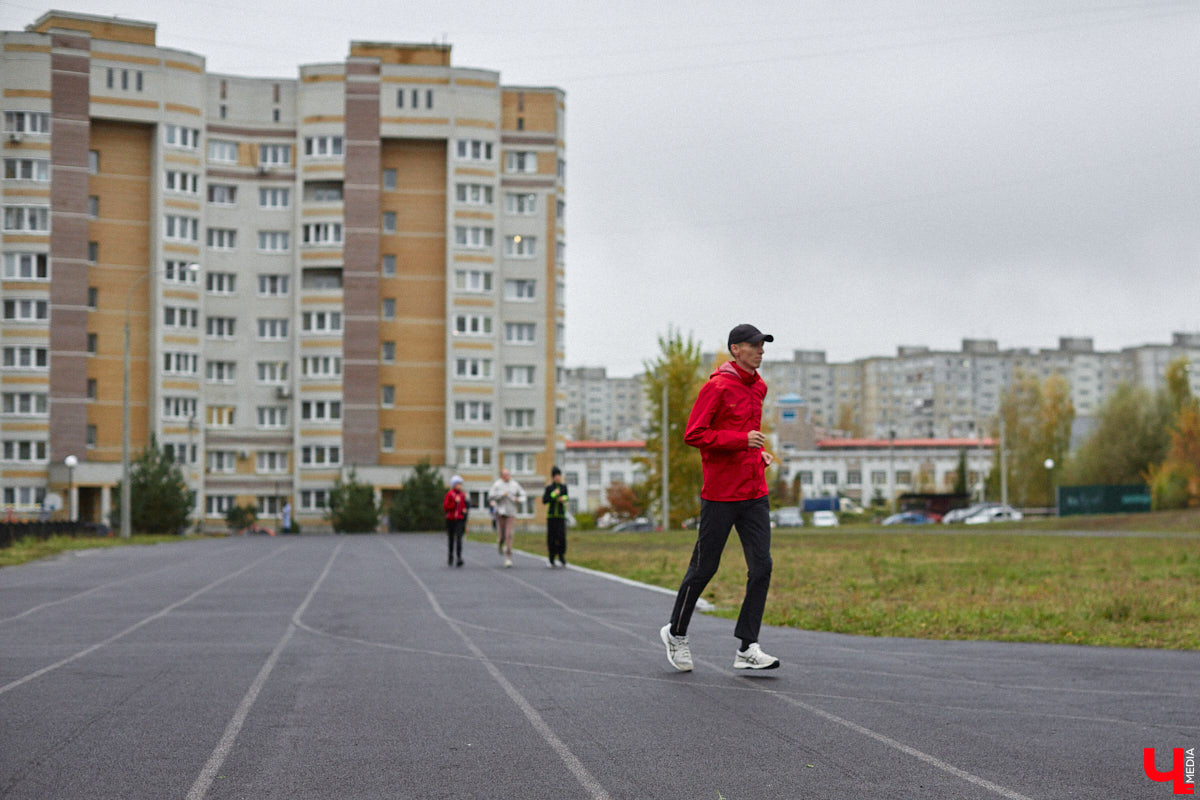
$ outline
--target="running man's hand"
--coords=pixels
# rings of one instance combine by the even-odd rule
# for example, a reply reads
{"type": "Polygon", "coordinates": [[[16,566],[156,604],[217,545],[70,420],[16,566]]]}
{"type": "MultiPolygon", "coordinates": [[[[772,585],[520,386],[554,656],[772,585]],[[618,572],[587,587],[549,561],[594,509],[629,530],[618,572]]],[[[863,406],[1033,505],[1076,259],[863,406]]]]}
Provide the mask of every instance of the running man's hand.
{"type": "Polygon", "coordinates": [[[765,435],[760,431],[757,430],[749,432],[747,445],[748,449],[755,449],[765,447],[766,439],[765,435]]]}
{"type": "Polygon", "coordinates": [[[773,462],[774,459],[772,454],[764,449],[761,454],[765,467],[769,467],[773,462]]]}

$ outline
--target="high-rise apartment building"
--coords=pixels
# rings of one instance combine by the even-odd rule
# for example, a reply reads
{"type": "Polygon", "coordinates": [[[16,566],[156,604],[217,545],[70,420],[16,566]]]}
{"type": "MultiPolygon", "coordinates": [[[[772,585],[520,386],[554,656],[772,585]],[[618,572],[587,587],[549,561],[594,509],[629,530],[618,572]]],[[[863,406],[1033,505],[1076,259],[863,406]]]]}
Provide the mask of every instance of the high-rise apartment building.
{"type": "Polygon", "coordinates": [[[564,418],[559,430],[572,440],[624,440],[642,438],[646,425],[646,407],[642,377],[609,377],[604,367],[579,367],[561,370],[560,387],[564,397],[564,418]]]}
{"type": "Polygon", "coordinates": [[[153,440],[175,453],[198,496],[198,514],[215,528],[230,506],[252,504],[268,519],[289,499],[300,524],[321,527],[330,487],[352,469],[386,500],[420,461],[461,474],[478,500],[502,466],[533,486],[547,479],[556,451],[557,374],[564,353],[564,93],[557,88],[503,86],[498,71],[452,67],[449,46],[352,42],[344,62],[304,65],[288,80],[210,74],[201,55],[156,46],[154,23],[50,11],[22,32],[0,32],[0,104],[3,108],[2,277],[0,284],[0,503],[27,513],[50,492],[74,488],[76,517],[106,521],[121,476],[124,361],[129,358],[131,439],[135,454],[153,440]],[[80,462],[71,472],[63,466],[68,454],[80,462]]]}

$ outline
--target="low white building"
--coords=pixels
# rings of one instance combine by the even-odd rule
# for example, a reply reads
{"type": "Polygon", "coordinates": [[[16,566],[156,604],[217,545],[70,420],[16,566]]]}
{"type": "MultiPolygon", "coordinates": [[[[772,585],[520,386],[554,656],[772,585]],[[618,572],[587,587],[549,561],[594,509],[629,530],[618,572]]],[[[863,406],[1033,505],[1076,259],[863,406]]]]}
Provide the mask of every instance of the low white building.
{"type": "Polygon", "coordinates": [[[568,489],[569,501],[568,507],[571,513],[588,512],[607,505],[607,488],[616,482],[631,485],[644,480],[643,472],[634,459],[645,455],[645,442],[641,440],[625,440],[621,441],[566,441],[565,446],[565,456],[561,466],[568,489]]]}

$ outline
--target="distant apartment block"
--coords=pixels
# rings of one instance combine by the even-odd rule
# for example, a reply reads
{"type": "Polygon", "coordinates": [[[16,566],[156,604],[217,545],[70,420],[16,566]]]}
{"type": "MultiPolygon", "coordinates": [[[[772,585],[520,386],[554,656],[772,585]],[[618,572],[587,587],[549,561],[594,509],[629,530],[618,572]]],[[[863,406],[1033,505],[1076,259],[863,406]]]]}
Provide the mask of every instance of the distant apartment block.
{"type": "Polygon", "coordinates": [[[568,437],[577,440],[627,440],[641,437],[644,431],[646,408],[643,384],[640,376],[631,378],[609,377],[604,367],[580,367],[561,370],[560,388],[565,398],[565,411],[564,422],[559,431],[568,437]]]}
{"type": "Polygon", "coordinates": [[[269,519],[290,499],[298,523],[320,528],[332,484],[353,469],[386,500],[421,460],[462,476],[477,499],[504,466],[531,487],[546,482],[558,447],[555,425],[563,410],[556,381],[564,353],[565,94],[557,88],[504,86],[499,71],[451,66],[450,46],[354,41],[344,61],[302,65],[293,79],[266,79],[208,73],[203,55],[156,46],[155,23],[54,11],[20,31],[0,32],[0,105],[3,110],[0,255],[0,505],[25,514],[72,483],[77,518],[106,521],[120,477],[126,325],[129,329],[131,440],[135,454],[152,440],[172,450],[198,496],[197,514],[215,528],[230,506],[252,504],[269,519]],[[80,460],[73,472],[63,466],[68,454],[80,460]]]}

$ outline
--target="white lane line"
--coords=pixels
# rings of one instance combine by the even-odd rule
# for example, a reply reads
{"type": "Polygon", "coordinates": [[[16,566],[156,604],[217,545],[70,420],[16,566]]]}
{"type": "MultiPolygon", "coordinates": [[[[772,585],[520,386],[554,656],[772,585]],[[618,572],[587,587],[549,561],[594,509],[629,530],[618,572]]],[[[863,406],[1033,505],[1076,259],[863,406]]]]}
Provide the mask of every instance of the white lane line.
{"type": "Polygon", "coordinates": [[[0,687],[0,695],[78,660],[118,640],[152,622],[165,616],[185,604],[216,587],[242,574],[268,559],[272,558],[288,549],[292,545],[288,545],[280,549],[272,552],[236,571],[212,582],[182,599],[141,620],[113,635],[74,654],[0,687]]]}
{"type": "Polygon", "coordinates": [[[294,612],[290,623],[247,691],[225,729],[223,734],[187,795],[185,800],[201,800],[206,794],[228,756],[256,700],[280,657],[299,625],[299,620],[328,574],[335,559],[344,545],[343,541],[333,550],[323,570],[311,587],[303,601],[294,612]]]}
{"type": "Polygon", "coordinates": [[[386,545],[424,593],[434,612],[450,626],[524,715],[530,723],[594,800],[611,800],[611,797],[599,782],[586,768],[565,742],[558,737],[537,711],[462,629],[454,619],[445,613],[434,595],[406,561],[391,541],[385,541],[386,545]]]}
{"type": "MultiPolygon", "coordinates": [[[[176,567],[185,562],[171,562],[157,568],[99,585],[87,590],[54,600],[41,603],[15,615],[0,619],[0,624],[20,619],[41,610],[87,596],[101,590],[118,586],[136,579],[148,576],[172,567],[176,567]]],[[[221,554],[234,548],[226,548],[219,551],[215,554],[221,554]]]]}

